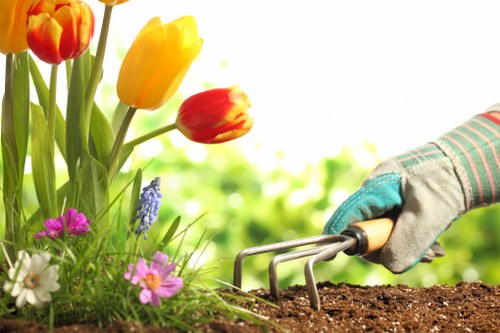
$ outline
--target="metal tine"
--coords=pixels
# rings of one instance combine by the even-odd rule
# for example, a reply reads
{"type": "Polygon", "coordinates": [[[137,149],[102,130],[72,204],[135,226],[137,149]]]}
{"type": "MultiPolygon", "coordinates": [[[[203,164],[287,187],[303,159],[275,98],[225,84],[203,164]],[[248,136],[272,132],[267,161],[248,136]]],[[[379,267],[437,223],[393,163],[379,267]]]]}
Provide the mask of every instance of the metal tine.
{"type": "Polygon", "coordinates": [[[244,249],[237,254],[234,265],[233,278],[233,285],[238,288],[241,288],[242,278],[242,262],[245,257],[264,253],[293,248],[306,245],[315,244],[330,243],[344,240],[346,236],[336,235],[320,235],[314,236],[270,244],[244,249]]]}
{"type": "Polygon", "coordinates": [[[305,278],[310,302],[312,308],[316,310],[320,310],[321,308],[319,296],[315,280],[313,268],[314,264],[331,259],[334,256],[340,252],[344,251],[354,245],[356,241],[354,238],[349,237],[345,237],[344,241],[335,243],[328,245],[326,249],[319,253],[315,255],[310,259],[307,262],[304,267],[305,278]]]}
{"type": "Polygon", "coordinates": [[[269,264],[269,282],[271,295],[275,297],[275,298],[279,298],[280,289],[279,289],[277,273],[277,265],[280,263],[298,259],[311,256],[320,253],[325,250],[331,246],[331,244],[323,245],[308,249],[287,253],[281,254],[273,257],[269,264]]]}

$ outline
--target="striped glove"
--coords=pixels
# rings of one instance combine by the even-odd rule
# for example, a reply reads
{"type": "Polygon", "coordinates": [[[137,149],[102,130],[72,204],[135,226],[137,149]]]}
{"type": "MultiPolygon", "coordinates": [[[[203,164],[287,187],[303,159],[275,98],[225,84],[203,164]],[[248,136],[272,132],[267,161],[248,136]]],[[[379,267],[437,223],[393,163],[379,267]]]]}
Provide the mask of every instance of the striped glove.
{"type": "Polygon", "coordinates": [[[467,122],[433,142],[382,162],[365,181],[361,188],[348,198],[336,211],[324,227],[324,234],[338,234],[353,223],[375,218],[395,211],[399,213],[393,231],[386,245],[379,251],[364,258],[370,261],[380,263],[394,273],[401,273],[411,268],[420,261],[431,261],[434,257],[444,255],[444,249],[435,241],[448,227],[456,219],[467,211],[474,208],[498,202],[500,195],[500,120],[486,113],[474,117],[467,122]]]}

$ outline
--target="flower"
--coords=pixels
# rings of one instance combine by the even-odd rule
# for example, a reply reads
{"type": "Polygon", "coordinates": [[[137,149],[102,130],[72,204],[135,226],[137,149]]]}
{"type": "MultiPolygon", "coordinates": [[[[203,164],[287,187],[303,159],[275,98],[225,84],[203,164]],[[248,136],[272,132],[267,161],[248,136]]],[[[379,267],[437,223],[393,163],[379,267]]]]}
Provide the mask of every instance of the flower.
{"type": "Polygon", "coordinates": [[[166,298],[171,297],[176,294],[183,285],[183,281],[181,277],[169,276],[175,269],[177,263],[168,264],[168,255],[162,253],[158,251],[154,254],[151,264],[148,267],[146,262],[141,257],[136,264],[132,263],[128,265],[128,271],[124,274],[124,278],[131,281],[132,285],[139,285],[142,289],[139,295],[140,302],[144,304],[150,303],[157,307],[161,304],[160,298],[166,298]]]}
{"type": "Polygon", "coordinates": [[[197,23],[192,16],[185,16],[166,24],[162,25],[161,19],[157,17],[150,20],[139,33],[126,55],[121,66],[117,84],[117,92],[120,99],[126,105],[142,109],[155,110],[168,101],[178,88],[189,68],[201,50],[202,39],[198,37],[197,23]]]}
{"type": "Polygon", "coordinates": [[[130,1],[128,0],[98,0],[101,2],[109,6],[112,6],[121,4],[130,1]]]}
{"type": "Polygon", "coordinates": [[[138,212],[136,218],[140,219],[140,223],[136,231],[136,234],[144,233],[144,239],[147,239],[147,232],[150,226],[154,223],[154,219],[158,216],[158,212],[160,207],[162,195],[160,192],[160,178],[156,177],[149,185],[143,188],[140,197],[138,208],[138,212]]]}
{"type": "Polygon", "coordinates": [[[248,110],[250,103],[246,94],[237,86],[227,88],[221,88],[209,90],[196,94],[190,97],[183,102],[179,109],[176,121],[176,127],[181,132],[189,139],[193,141],[208,144],[215,143],[219,143],[232,140],[242,136],[248,132],[253,127],[253,119],[249,117],[248,110]]]}
{"type": "Polygon", "coordinates": [[[9,0],[2,0],[0,3],[0,52],[4,54],[11,53],[17,53],[26,50],[28,47],[26,37],[26,27],[27,13],[31,0],[19,0],[15,1],[9,0]]]}
{"type": "Polygon", "coordinates": [[[28,15],[27,42],[30,48],[41,60],[51,64],[59,64],[64,60],[76,58],[86,51],[93,36],[94,30],[94,15],[90,7],[85,3],[79,0],[37,0],[29,10],[28,15]]]}
{"type": "Polygon", "coordinates": [[[41,231],[34,235],[35,238],[42,238],[46,237],[55,238],[62,238],[65,234],[70,235],[79,235],[87,233],[91,230],[89,226],[91,221],[86,219],[85,215],[82,213],[78,213],[74,208],[68,208],[64,216],[60,216],[56,219],[47,219],[44,223],[45,228],[46,226],[47,231],[41,231]]]}
{"type": "Polygon", "coordinates": [[[13,267],[9,269],[8,274],[10,280],[4,284],[4,291],[11,294],[11,296],[16,297],[16,306],[19,308],[23,307],[27,302],[36,306],[42,305],[43,303],[51,301],[51,293],[59,290],[60,286],[57,282],[59,277],[58,273],[59,265],[49,265],[50,257],[48,253],[35,254],[30,258],[29,254],[23,250],[18,252],[18,259],[13,267]]]}

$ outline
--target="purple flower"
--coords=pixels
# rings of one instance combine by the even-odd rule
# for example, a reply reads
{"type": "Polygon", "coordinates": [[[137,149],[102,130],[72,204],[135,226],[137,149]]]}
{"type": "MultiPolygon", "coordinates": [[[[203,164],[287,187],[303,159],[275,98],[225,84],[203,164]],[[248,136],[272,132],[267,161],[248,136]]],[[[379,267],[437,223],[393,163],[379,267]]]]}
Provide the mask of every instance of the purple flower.
{"type": "Polygon", "coordinates": [[[162,195],[160,192],[160,178],[156,177],[149,185],[143,188],[141,193],[137,210],[137,214],[136,219],[140,219],[140,223],[136,231],[137,236],[142,233],[144,234],[144,239],[148,238],[147,232],[149,228],[154,222],[154,221],[158,215],[158,212],[160,207],[162,195]]]}
{"type": "Polygon", "coordinates": [[[149,266],[141,257],[136,265],[132,263],[128,265],[128,271],[124,274],[124,278],[131,281],[132,285],[139,285],[142,289],[139,295],[140,302],[144,304],[150,303],[157,308],[161,303],[160,298],[168,298],[174,295],[182,288],[183,284],[182,278],[170,275],[174,270],[177,264],[175,263],[168,264],[168,255],[162,253],[158,251],[154,254],[151,264],[149,266]]]}
{"type": "Polygon", "coordinates": [[[84,234],[90,232],[90,226],[91,221],[86,219],[85,215],[82,213],[78,213],[74,208],[68,208],[64,216],[60,216],[56,219],[50,218],[45,221],[44,225],[47,230],[43,230],[39,232],[34,235],[35,238],[43,238],[47,237],[54,238],[60,238],[66,235],[79,235],[84,234]]]}

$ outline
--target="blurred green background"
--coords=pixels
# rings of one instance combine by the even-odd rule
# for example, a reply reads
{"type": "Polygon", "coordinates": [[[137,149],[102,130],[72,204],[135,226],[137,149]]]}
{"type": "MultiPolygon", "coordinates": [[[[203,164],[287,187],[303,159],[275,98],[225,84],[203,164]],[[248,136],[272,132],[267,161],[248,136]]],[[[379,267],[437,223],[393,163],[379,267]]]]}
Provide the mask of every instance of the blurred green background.
{"type": "MultiPolygon", "coordinates": [[[[369,144],[343,149],[336,157],[309,164],[300,172],[286,165],[286,156],[276,153],[274,167],[262,168],[251,162],[235,142],[210,146],[187,142],[183,137],[175,139],[186,144],[187,150],[180,149],[171,143],[176,136],[172,134],[161,137],[161,151],[144,173],[146,180],[161,175],[163,199],[159,222],[151,230],[151,236],[156,232],[161,235],[177,215],[182,215],[183,226],[204,214],[200,220],[190,229],[189,238],[182,251],[191,251],[202,233],[206,231],[208,245],[199,262],[214,268],[207,276],[228,282],[232,282],[233,260],[237,253],[244,248],[319,234],[329,215],[342,202],[338,198],[355,191],[370,171],[358,161],[360,152],[377,159],[377,148],[369,144]]],[[[315,271],[317,281],[346,282],[365,285],[402,283],[414,286],[427,286],[435,284],[455,284],[461,280],[481,280],[486,283],[500,284],[500,271],[498,267],[500,248],[500,205],[472,211],[458,219],[439,240],[447,250],[446,256],[428,264],[420,264],[404,274],[394,275],[381,266],[365,262],[359,258],[339,254],[335,260],[317,265],[315,271]]],[[[245,259],[243,265],[243,289],[268,287],[267,268],[271,255],[260,255],[245,259]]],[[[294,261],[279,265],[280,285],[284,287],[293,284],[304,284],[303,267],[305,260],[294,261]]],[[[158,114],[145,117],[153,124],[162,117],[158,114]]]]}
{"type": "MultiPolygon", "coordinates": [[[[180,251],[187,253],[196,249],[197,262],[209,269],[206,276],[214,279],[211,286],[220,286],[216,279],[232,283],[233,264],[235,255],[244,248],[319,234],[325,222],[347,195],[355,191],[373,168],[362,165],[380,163],[376,147],[368,143],[344,148],[334,157],[297,166],[291,165],[285,152],[278,152],[273,156],[260,156],[259,146],[252,149],[239,145],[239,140],[219,145],[204,145],[190,142],[177,132],[172,132],[142,146],[133,154],[131,164],[137,167],[152,162],[143,173],[145,183],[157,176],[161,176],[163,197],[159,220],[152,228],[146,246],[162,236],[176,216],[182,216],[182,228],[202,216],[200,220],[191,227],[180,251]],[[195,247],[203,233],[205,250],[195,247]],[[251,155],[260,157],[262,163],[257,163],[251,155]]],[[[346,282],[363,285],[403,283],[413,286],[427,286],[435,284],[454,284],[462,280],[478,280],[492,284],[500,284],[500,272],[498,265],[500,250],[500,205],[472,211],[458,219],[439,239],[447,251],[446,256],[428,264],[420,264],[404,274],[395,275],[378,265],[368,263],[358,258],[339,254],[335,260],[317,265],[315,271],[317,281],[346,282]]],[[[138,135],[170,122],[175,118],[176,110],[182,99],[179,94],[167,107],[153,113],[141,112],[134,120],[134,132],[138,135]]],[[[243,264],[243,289],[268,287],[267,269],[271,254],[246,258],[243,264]]],[[[280,285],[304,284],[303,267],[305,259],[279,265],[280,285]]],[[[122,174],[120,180],[129,180],[132,175],[122,174]]],[[[137,168],[130,168],[132,174],[137,168]]]]}
{"type": "MultiPolygon", "coordinates": [[[[195,251],[192,263],[204,268],[208,286],[221,287],[219,280],[232,283],[233,261],[237,253],[244,248],[319,234],[328,217],[348,194],[353,193],[372,169],[363,166],[363,160],[370,159],[376,164],[379,160],[376,147],[368,143],[342,149],[334,158],[326,158],[318,162],[306,163],[299,169],[287,163],[286,153],[282,152],[269,157],[265,166],[254,162],[236,141],[217,145],[204,145],[191,142],[174,131],[146,143],[134,152],[113,187],[112,198],[130,181],[138,168],[147,166],[143,172],[144,186],[156,176],[161,176],[162,205],[158,221],[151,227],[148,240],[142,243],[144,247],[150,246],[163,236],[176,216],[182,217],[181,229],[200,218],[189,230],[185,239],[176,243],[185,254],[195,251]]],[[[394,275],[381,266],[365,262],[359,258],[339,254],[335,260],[317,265],[315,271],[317,281],[347,282],[364,285],[403,283],[412,286],[427,286],[435,284],[455,284],[461,280],[479,280],[492,284],[500,284],[498,264],[500,249],[500,205],[472,211],[459,219],[439,239],[446,249],[447,255],[429,264],[420,264],[404,274],[394,275]]],[[[181,99],[179,93],[167,107],[153,113],[139,112],[133,122],[133,134],[139,135],[172,121],[181,99]]],[[[267,267],[271,255],[260,255],[245,259],[243,266],[243,289],[268,288],[267,267]]],[[[279,265],[280,285],[304,284],[303,267],[305,259],[279,265]]],[[[35,209],[36,200],[29,171],[27,172],[25,198],[27,214],[35,209]]],[[[128,211],[128,190],[112,210],[112,219],[122,219],[128,211]]],[[[59,167],[59,185],[67,178],[63,163],[59,167]]],[[[252,154],[260,154],[257,146],[252,154]]],[[[108,106],[103,109],[113,110],[108,106]]]]}
{"type": "MultiPolygon", "coordinates": [[[[498,100],[498,53],[493,42],[498,34],[495,8],[454,6],[454,15],[449,16],[450,3],[419,6],[390,2],[385,4],[323,1],[315,3],[221,1],[217,4],[204,1],[176,1],[172,4],[156,0],[147,6],[135,1],[116,9],[110,50],[107,54],[102,88],[98,103],[110,119],[117,102],[115,85],[117,73],[127,45],[150,16],[152,8],[169,20],[190,12],[200,20],[200,35],[206,36],[204,50],[181,88],[194,94],[205,80],[216,80],[219,86],[240,82],[261,113],[256,115],[256,128],[247,135],[252,139],[262,124],[276,132],[273,139],[264,135],[252,141],[244,137],[234,142],[209,146],[190,142],[175,131],[138,147],[113,186],[112,198],[131,180],[138,167],[148,166],[143,173],[144,185],[157,176],[161,176],[163,199],[159,219],[150,230],[150,238],[142,244],[146,247],[162,237],[176,216],[182,216],[181,229],[200,218],[190,229],[180,249],[185,254],[197,249],[193,262],[207,268],[206,276],[212,279],[211,286],[221,286],[216,280],[231,282],[234,256],[244,248],[319,234],[329,217],[347,195],[355,191],[389,146],[375,146],[368,142],[350,146],[349,133],[362,132],[378,142],[401,143],[396,138],[411,136],[429,139],[472,115],[498,100]],[[264,149],[275,142],[295,144],[317,143],[326,127],[331,139],[346,145],[338,153],[322,160],[301,161],[300,166],[284,151],[264,149]],[[381,133],[374,123],[396,123],[403,113],[421,125],[410,131],[404,126],[391,126],[392,133],[381,133]],[[285,4],[291,14],[283,16],[282,9],[285,4]],[[472,19],[476,24],[463,25],[472,19]],[[243,7],[247,15],[240,15],[243,7]],[[312,109],[320,112],[303,112],[312,109]]],[[[447,251],[446,256],[428,264],[420,264],[404,274],[394,275],[381,266],[341,254],[333,261],[316,265],[316,281],[346,282],[365,285],[402,283],[414,286],[427,286],[435,284],[455,284],[461,280],[481,280],[486,283],[500,284],[500,209],[498,205],[473,211],[458,219],[439,239],[447,251]]],[[[179,92],[166,106],[155,112],[139,111],[134,118],[128,140],[173,121],[182,96],[179,92]]],[[[262,255],[244,260],[243,289],[267,287],[267,266],[271,256],[262,255]]],[[[281,264],[279,269],[280,285],[304,284],[303,269],[304,260],[281,264]]],[[[25,207],[27,216],[37,208],[30,171],[26,171],[25,207]]],[[[121,219],[128,211],[128,190],[112,211],[112,218],[121,219]]],[[[57,164],[59,174],[58,185],[68,178],[61,158],[57,164]]],[[[326,152],[329,148],[315,146],[309,148],[326,152]]],[[[97,18],[103,11],[95,6],[97,18]]],[[[204,89],[215,85],[206,83],[204,89]]]]}

